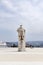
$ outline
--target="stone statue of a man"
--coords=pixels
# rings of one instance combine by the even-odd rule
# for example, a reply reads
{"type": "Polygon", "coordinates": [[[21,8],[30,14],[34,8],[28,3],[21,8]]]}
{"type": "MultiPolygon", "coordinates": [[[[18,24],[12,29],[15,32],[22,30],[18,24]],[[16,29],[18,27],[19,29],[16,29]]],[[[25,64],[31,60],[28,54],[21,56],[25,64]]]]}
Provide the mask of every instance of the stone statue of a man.
{"type": "Polygon", "coordinates": [[[21,24],[20,26],[17,30],[18,34],[18,41],[19,39],[18,44],[18,51],[25,51],[25,28],[24,30],[21,24]]]}

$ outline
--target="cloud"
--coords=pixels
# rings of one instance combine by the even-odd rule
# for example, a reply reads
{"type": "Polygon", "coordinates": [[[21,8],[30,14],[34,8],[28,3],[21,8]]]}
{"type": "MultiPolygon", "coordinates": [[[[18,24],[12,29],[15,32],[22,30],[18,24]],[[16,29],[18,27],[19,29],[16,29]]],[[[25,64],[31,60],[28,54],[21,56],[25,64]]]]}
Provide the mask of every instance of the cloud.
{"type": "MultiPolygon", "coordinates": [[[[33,40],[36,35],[40,38],[41,34],[43,37],[43,1],[41,0],[1,0],[1,2],[0,7],[1,5],[0,12],[0,28],[1,28],[13,31],[15,32],[16,30],[19,26],[21,23],[23,25],[26,30],[27,34],[26,32],[27,38],[29,38],[29,35],[31,40],[32,40],[31,36],[32,34],[33,40]],[[38,34],[39,34],[39,35],[38,36],[38,34]],[[33,38],[33,36],[34,36],[34,37],[33,38]]],[[[39,39],[37,37],[34,39],[39,39]]],[[[16,34],[17,33],[15,33],[15,34],[16,34]]],[[[42,39],[42,38],[41,37],[41,39],[42,39]]]]}
{"type": "Polygon", "coordinates": [[[17,8],[14,8],[12,3],[8,0],[1,0],[2,5],[4,6],[8,9],[12,11],[13,11],[17,8]]]}

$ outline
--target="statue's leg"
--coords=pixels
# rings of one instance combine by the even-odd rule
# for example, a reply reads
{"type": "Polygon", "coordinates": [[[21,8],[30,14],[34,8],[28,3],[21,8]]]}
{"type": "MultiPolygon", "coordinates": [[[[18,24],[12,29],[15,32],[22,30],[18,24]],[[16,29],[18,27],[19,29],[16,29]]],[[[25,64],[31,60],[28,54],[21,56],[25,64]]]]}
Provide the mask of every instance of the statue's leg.
{"type": "Polygon", "coordinates": [[[21,42],[19,40],[18,47],[18,51],[21,51],[21,42]]]}
{"type": "Polygon", "coordinates": [[[25,51],[25,41],[23,39],[22,50],[25,51]]]}
{"type": "Polygon", "coordinates": [[[19,41],[18,46],[18,51],[25,51],[25,41],[23,40],[21,41],[19,41]]]}

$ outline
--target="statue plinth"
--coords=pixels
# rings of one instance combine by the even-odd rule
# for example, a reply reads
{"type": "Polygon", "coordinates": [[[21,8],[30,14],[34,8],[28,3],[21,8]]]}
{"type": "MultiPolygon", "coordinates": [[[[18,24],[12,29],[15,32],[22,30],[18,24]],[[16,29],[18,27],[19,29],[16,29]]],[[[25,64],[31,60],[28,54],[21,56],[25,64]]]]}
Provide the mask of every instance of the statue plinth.
{"type": "Polygon", "coordinates": [[[20,26],[17,30],[18,34],[18,51],[25,51],[25,28],[24,30],[21,24],[20,26]]]}

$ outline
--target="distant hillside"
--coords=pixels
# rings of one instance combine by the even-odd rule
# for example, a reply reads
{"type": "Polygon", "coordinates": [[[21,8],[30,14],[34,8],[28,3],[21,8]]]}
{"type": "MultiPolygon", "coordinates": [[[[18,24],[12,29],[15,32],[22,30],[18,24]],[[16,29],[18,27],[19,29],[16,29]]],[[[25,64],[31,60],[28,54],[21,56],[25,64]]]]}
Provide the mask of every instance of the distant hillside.
{"type": "MultiPolygon", "coordinates": [[[[43,41],[28,41],[30,42],[26,42],[26,47],[43,47],[43,41]]],[[[18,42],[6,42],[7,46],[10,47],[18,47],[18,42]]]]}

